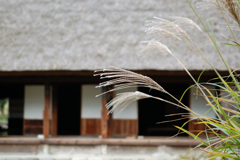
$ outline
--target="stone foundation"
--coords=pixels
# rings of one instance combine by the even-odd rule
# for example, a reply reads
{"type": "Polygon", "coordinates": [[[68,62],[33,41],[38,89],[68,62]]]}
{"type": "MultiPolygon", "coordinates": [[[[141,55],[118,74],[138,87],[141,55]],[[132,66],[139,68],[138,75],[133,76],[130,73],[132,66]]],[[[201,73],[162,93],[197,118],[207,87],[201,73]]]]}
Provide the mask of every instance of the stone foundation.
{"type": "MultiPolygon", "coordinates": [[[[90,139],[78,138],[80,139],[66,138],[54,138],[42,140],[31,138],[23,138],[13,139],[9,138],[7,139],[0,138],[0,160],[6,159],[7,160],[23,160],[27,159],[38,160],[101,160],[128,160],[132,159],[137,160],[160,160],[164,159],[175,160],[181,159],[185,157],[189,148],[185,143],[189,142],[189,146],[191,145],[192,139],[188,138],[176,139],[169,139],[168,138],[160,139],[137,139],[133,140],[123,139],[107,139],[105,140],[96,138],[90,139]],[[166,145],[168,140],[168,144],[176,144],[174,145],[166,145]]],[[[190,158],[198,156],[196,152],[193,154],[187,156],[190,158]]],[[[198,143],[193,143],[194,146],[198,143]]]]}

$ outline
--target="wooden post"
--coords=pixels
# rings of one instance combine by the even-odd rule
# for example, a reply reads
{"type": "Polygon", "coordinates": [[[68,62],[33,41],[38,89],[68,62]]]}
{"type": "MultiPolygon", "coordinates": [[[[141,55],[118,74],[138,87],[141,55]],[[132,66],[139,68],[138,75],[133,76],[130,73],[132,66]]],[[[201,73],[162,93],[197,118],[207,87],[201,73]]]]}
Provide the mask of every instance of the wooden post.
{"type": "MultiPolygon", "coordinates": [[[[105,105],[113,98],[113,92],[109,92],[111,93],[104,94],[102,97],[102,102],[101,119],[101,134],[103,139],[105,139],[112,136],[113,122],[112,118],[112,114],[109,114],[108,116],[108,111],[105,105]]],[[[103,89],[102,87],[102,92],[105,92],[113,88],[111,87],[104,87],[103,89]]]]}
{"type": "Polygon", "coordinates": [[[51,125],[52,123],[51,131],[51,135],[52,137],[57,136],[57,95],[58,91],[57,89],[57,85],[54,85],[52,89],[52,98],[53,96],[52,103],[52,121],[51,125]]]}
{"type": "Polygon", "coordinates": [[[50,115],[50,111],[49,106],[50,108],[50,86],[51,85],[47,84],[45,86],[45,97],[44,95],[45,99],[44,97],[45,104],[43,112],[43,134],[45,138],[48,138],[49,136],[49,125],[50,115]]]}
{"type": "MultiPolygon", "coordinates": [[[[114,115],[110,114],[108,116],[108,137],[112,137],[113,133],[113,124],[114,126],[113,121],[113,116],[114,115]]],[[[114,92],[111,92],[107,94],[107,102],[108,102],[114,98],[114,92]]],[[[108,90],[113,89],[111,85],[110,87],[109,85],[108,90]]]]}
{"type": "MultiPolygon", "coordinates": [[[[104,94],[102,97],[102,102],[101,117],[101,134],[103,139],[106,139],[108,136],[108,120],[109,116],[108,115],[108,111],[105,106],[107,103],[107,94],[104,94]]],[[[106,86],[105,88],[104,86],[102,89],[102,92],[106,92],[107,90],[106,86]]]]}

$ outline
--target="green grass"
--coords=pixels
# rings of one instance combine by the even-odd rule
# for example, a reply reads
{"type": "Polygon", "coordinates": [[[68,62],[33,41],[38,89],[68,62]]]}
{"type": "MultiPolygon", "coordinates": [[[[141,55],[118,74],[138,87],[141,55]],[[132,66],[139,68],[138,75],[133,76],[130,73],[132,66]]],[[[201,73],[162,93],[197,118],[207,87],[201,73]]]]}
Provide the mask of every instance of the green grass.
{"type": "MultiPolygon", "coordinates": [[[[240,86],[238,81],[240,77],[227,63],[223,57],[220,49],[220,45],[228,45],[232,47],[236,47],[240,50],[240,46],[233,32],[229,22],[229,18],[233,19],[238,27],[240,26],[240,18],[239,14],[240,6],[238,0],[213,0],[205,1],[205,4],[218,9],[222,15],[231,34],[232,38],[231,43],[217,43],[217,38],[214,33],[214,29],[209,21],[205,24],[196,11],[189,0],[186,1],[192,9],[192,13],[196,15],[204,30],[203,31],[192,21],[190,19],[179,17],[173,21],[166,20],[161,18],[156,18],[149,22],[147,32],[152,35],[153,39],[147,42],[147,47],[142,52],[146,54],[146,55],[158,52],[159,53],[166,53],[172,55],[192,79],[195,84],[190,87],[195,87],[197,88],[196,92],[205,99],[206,103],[212,108],[207,112],[213,112],[216,114],[216,118],[207,117],[205,114],[201,115],[196,113],[174,96],[163,88],[151,78],[129,71],[115,67],[99,71],[94,75],[98,75],[104,78],[108,78],[112,79],[102,83],[100,83],[98,87],[104,87],[114,85],[117,87],[107,92],[130,87],[145,87],[163,92],[174,99],[176,102],[170,102],[160,97],[156,97],[140,92],[130,92],[120,94],[107,104],[110,113],[121,111],[134,101],[146,98],[152,98],[186,109],[190,114],[194,116],[192,119],[197,119],[199,120],[198,124],[204,124],[207,128],[196,134],[184,129],[184,125],[188,125],[191,119],[185,115],[181,115],[185,118],[189,118],[189,121],[180,126],[174,126],[181,131],[187,133],[188,135],[201,142],[201,144],[192,149],[202,151],[202,156],[206,159],[233,159],[240,160],[240,86]],[[171,52],[167,46],[156,40],[159,35],[165,36],[166,39],[177,40],[181,41],[196,54],[200,56],[210,67],[215,72],[216,76],[214,82],[199,83],[199,80],[204,72],[202,72],[196,81],[195,79],[181,61],[171,52]],[[195,27],[203,34],[207,36],[215,50],[225,66],[226,71],[228,71],[228,75],[221,75],[215,67],[206,57],[205,54],[197,44],[191,40],[190,36],[181,28],[181,24],[191,27],[195,27]],[[228,96],[221,96],[213,94],[212,90],[207,89],[203,84],[213,85],[213,86],[217,87],[216,92],[220,91],[228,96]],[[206,134],[206,139],[199,136],[202,133],[206,134]],[[222,106],[223,102],[228,105],[222,106]],[[228,77],[226,82],[226,76],[228,77]]],[[[228,56],[232,56],[230,52],[228,56]]]]}

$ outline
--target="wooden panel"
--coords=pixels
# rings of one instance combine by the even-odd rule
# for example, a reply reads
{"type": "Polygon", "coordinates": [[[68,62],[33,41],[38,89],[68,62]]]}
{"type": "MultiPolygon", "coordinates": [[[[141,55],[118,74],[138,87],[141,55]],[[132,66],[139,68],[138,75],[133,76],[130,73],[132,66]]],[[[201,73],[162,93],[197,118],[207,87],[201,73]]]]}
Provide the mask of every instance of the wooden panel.
{"type": "MultiPolygon", "coordinates": [[[[203,131],[207,129],[208,131],[208,128],[204,125],[206,124],[196,124],[201,121],[197,120],[193,120],[189,122],[189,131],[192,133],[196,135],[200,133],[199,132],[203,131]]],[[[202,136],[203,137],[207,135],[205,134],[207,133],[203,132],[198,136],[202,136]]],[[[208,136],[214,136],[214,134],[210,133],[208,133],[208,136]]],[[[212,128],[214,128],[213,126],[212,128]]],[[[210,130],[209,132],[211,132],[210,130]]]]}
{"type": "Polygon", "coordinates": [[[24,119],[23,130],[23,134],[42,134],[43,130],[43,120],[36,120],[24,119]]]}
{"type": "Polygon", "coordinates": [[[138,135],[138,120],[126,119],[114,119],[113,122],[113,135],[138,135]]]}
{"type": "Polygon", "coordinates": [[[101,119],[81,119],[81,135],[100,135],[101,133],[101,119]]]}

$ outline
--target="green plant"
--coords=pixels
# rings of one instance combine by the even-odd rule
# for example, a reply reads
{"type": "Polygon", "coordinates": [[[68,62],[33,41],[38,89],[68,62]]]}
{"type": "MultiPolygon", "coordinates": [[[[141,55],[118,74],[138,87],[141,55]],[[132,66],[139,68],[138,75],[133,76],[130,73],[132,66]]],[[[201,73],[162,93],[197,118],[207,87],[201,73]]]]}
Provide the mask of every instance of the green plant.
{"type": "MultiPolygon", "coordinates": [[[[240,88],[238,80],[239,75],[233,70],[232,70],[223,57],[219,47],[220,44],[217,41],[209,21],[206,26],[193,7],[189,0],[186,0],[189,5],[198,18],[204,29],[204,31],[195,23],[191,19],[180,17],[174,17],[170,20],[159,18],[157,18],[147,23],[147,33],[152,39],[144,42],[148,44],[145,49],[141,52],[144,56],[155,53],[166,53],[172,55],[181,65],[192,79],[194,83],[192,87],[196,87],[198,94],[202,96],[211,107],[211,110],[216,114],[216,118],[211,118],[204,115],[197,114],[170,93],[153,80],[151,78],[123,69],[115,67],[102,70],[97,70],[95,74],[96,76],[100,75],[102,79],[108,78],[112,79],[101,83],[100,83],[98,87],[104,87],[112,85],[116,87],[100,95],[117,90],[132,87],[145,87],[163,92],[176,100],[176,103],[171,102],[161,98],[162,97],[155,97],[138,91],[134,92],[121,93],[106,105],[110,113],[115,112],[120,112],[134,101],[146,98],[153,98],[186,109],[194,117],[182,126],[176,126],[179,130],[187,133],[195,139],[199,140],[202,143],[193,149],[204,147],[203,151],[207,153],[206,159],[215,159],[220,157],[222,159],[240,159],[240,121],[239,117],[240,113],[240,88]],[[199,83],[199,81],[195,79],[184,65],[170,50],[167,46],[162,43],[165,40],[177,41],[183,43],[196,54],[198,54],[212,69],[216,74],[216,78],[214,82],[199,83]],[[205,54],[199,46],[194,42],[183,28],[187,26],[194,28],[203,34],[207,36],[225,65],[225,67],[229,74],[226,81],[226,77],[222,76],[206,57],[205,54]],[[198,119],[200,123],[205,124],[206,129],[201,131],[196,135],[182,127],[193,119],[198,119]],[[221,92],[225,92],[225,96],[216,96],[207,88],[202,84],[206,84],[216,86],[221,92]],[[199,135],[203,133],[206,134],[206,138],[201,138],[199,135]],[[225,106],[224,103],[233,106],[230,108],[225,106]],[[209,136],[210,134],[215,136],[209,136]]],[[[240,19],[239,15],[240,5],[238,0],[206,0],[202,2],[206,6],[214,7],[220,10],[231,33],[232,39],[228,38],[229,43],[221,43],[224,45],[229,45],[233,47],[237,47],[240,51],[240,46],[234,34],[233,29],[228,20],[227,16],[231,17],[236,23],[238,28],[240,25],[240,19]]],[[[202,74],[198,77],[200,78],[202,74]]]]}

